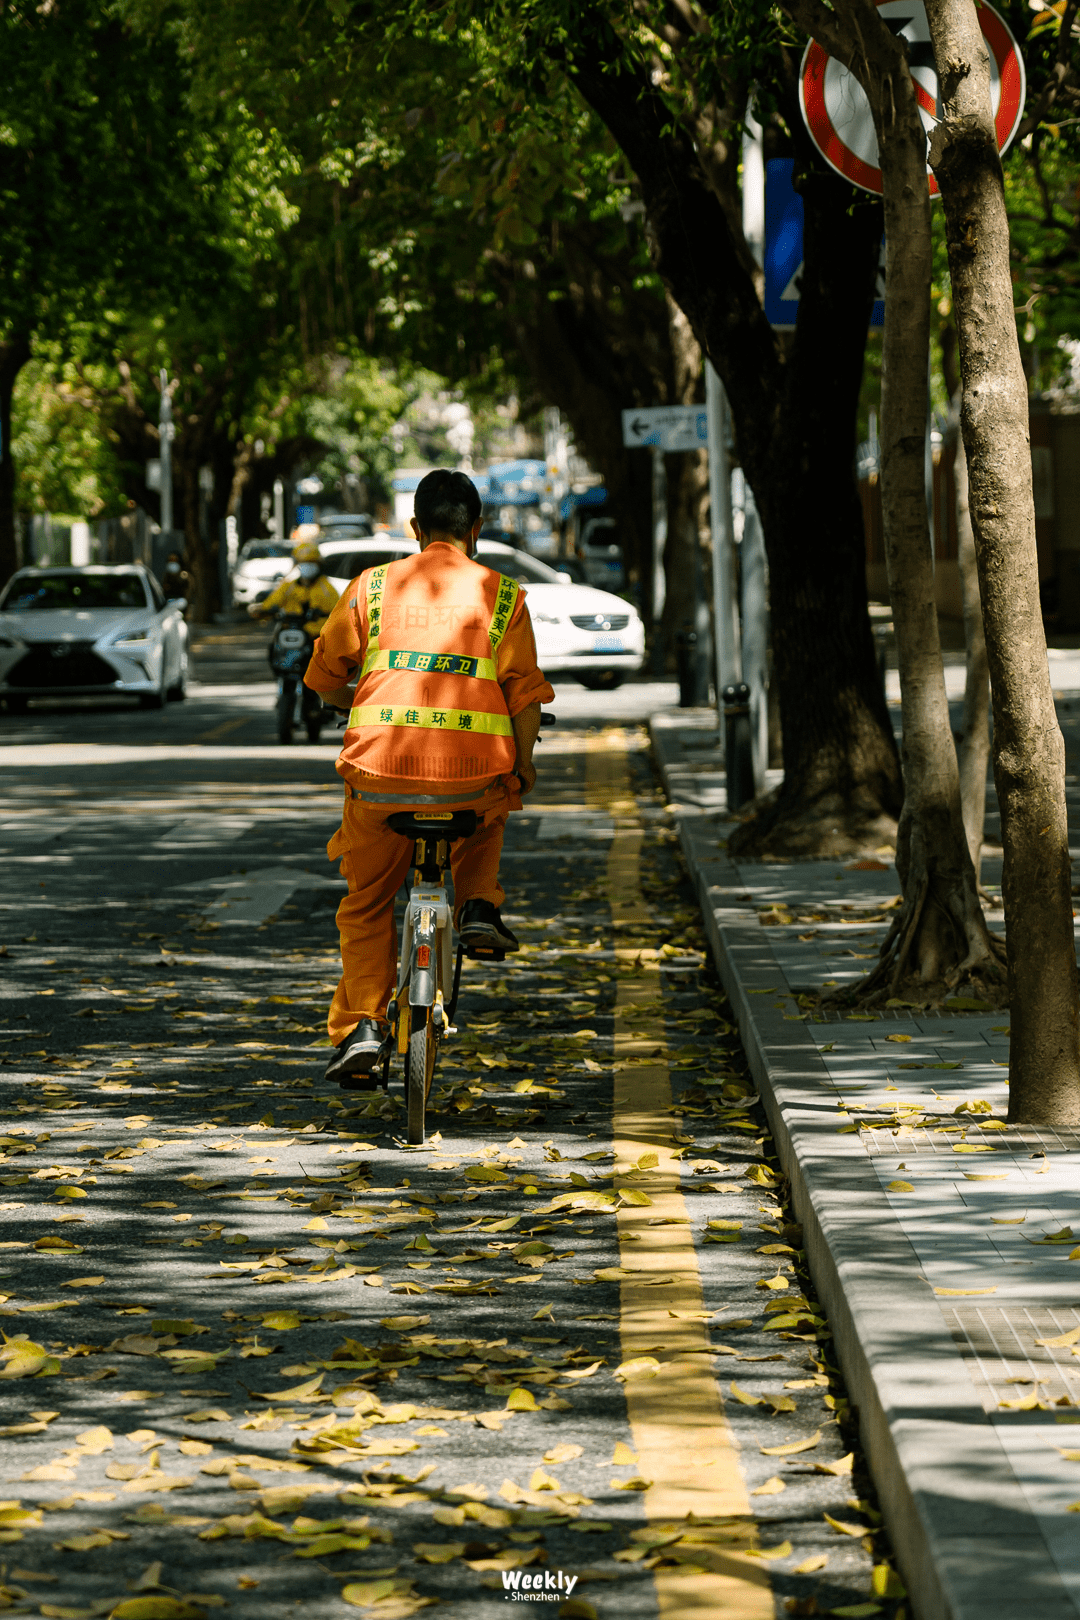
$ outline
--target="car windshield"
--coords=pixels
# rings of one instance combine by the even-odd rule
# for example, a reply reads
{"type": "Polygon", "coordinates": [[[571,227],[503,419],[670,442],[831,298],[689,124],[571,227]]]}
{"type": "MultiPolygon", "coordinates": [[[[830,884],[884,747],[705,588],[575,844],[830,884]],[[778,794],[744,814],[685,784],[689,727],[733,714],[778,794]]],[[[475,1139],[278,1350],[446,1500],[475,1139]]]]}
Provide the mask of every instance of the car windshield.
{"type": "Polygon", "coordinates": [[[245,543],[240,552],[238,561],[242,563],[255,560],[280,559],[291,558],[293,548],[284,544],[275,542],[259,540],[252,540],[245,543]]]}
{"type": "Polygon", "coordinates": [[[329,575],[339,578],[353,579],[367,569],[383,565],[412,554],[404,549],[373,549],[355,552],[323,553],[323,570],[329,575]]]}
{"type": "Polygon", "coordinates": [[[372,533],[371,523],[368,519],[357,516],[348,516],[336,517],[328,516],[321,519],[320,526],[324,536],[332,537],[335,531],[344,539],[351,530],[355,535],[367,536],[372,533]]]}
{"type": "Polygon", "coordinates": [[[515,550],[498,550],[484,546],[482,542],[477,547],[476,560],[482,564],[512,578],[521,583],[565,583],[564,577],[540,560],[515,550]]]}
{"type": "Polygon", "coordinates": [[[2,610],[13,613],[36,611],[114,609],[145,609],[148,604],[143,578],[137,574],[98,574],[73,571],[69,573],[15,576],[0,601],[2,610]]]}

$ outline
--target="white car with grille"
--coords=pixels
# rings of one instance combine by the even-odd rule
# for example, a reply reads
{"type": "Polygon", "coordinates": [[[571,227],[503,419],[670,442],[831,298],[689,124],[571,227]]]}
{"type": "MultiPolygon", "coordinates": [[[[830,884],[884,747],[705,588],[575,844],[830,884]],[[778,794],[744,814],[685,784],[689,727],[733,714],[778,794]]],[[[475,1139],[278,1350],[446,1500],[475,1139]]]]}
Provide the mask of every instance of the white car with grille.
{"type": "Polygon", "coordinates": [[[184,600],[166,600],[156,580],[141,566],[111,566],[28,568],[17,571],[0,594],[0,694],[9,712],[22,712],[31,698],[83,696],[130,695],[138,698],[142,707],[156,708],[186,695],[188,666],[188,630],[183,618],[184,600]]]}
{"type": "Polygon", "coordinates": [[[503,543],[481,539],[477,544],[476,560],[514,578],[526,588],[540,668],[547,674],[572,674],[583,686],[596,690],[617,688],[626,677],[642,668],[645,656],[644,624],[634,605],[612,593],[570,581],[553,566],[503,543]]]}

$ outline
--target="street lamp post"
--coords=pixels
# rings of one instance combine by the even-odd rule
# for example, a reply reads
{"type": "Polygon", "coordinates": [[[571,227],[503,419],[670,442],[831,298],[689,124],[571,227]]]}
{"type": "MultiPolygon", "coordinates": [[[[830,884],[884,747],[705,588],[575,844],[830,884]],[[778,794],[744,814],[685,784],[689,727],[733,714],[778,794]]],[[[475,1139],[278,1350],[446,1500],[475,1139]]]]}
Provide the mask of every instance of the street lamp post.
{"type": "Polygon", "coordinates": [[[172,441],[175,433],[168,382],[168,371],[163,366],[160,371],[160,402],[159,425],[161,487],[160,494],[160,527],[163,534],[171,538],[173,526],[173,490],[171,456],[172,441]]]}

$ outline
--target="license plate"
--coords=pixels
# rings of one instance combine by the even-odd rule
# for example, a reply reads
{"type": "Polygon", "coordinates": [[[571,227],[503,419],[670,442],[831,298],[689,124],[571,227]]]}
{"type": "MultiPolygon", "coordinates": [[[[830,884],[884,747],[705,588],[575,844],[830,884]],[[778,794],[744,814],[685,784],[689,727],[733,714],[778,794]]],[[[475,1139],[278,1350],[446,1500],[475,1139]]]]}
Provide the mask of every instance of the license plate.
{"type": "Polygon", "coordinates": [[[594,642],[593,652],[620,653],[624,650],[622,638],[618,636],[596,635],[594,642]]]}

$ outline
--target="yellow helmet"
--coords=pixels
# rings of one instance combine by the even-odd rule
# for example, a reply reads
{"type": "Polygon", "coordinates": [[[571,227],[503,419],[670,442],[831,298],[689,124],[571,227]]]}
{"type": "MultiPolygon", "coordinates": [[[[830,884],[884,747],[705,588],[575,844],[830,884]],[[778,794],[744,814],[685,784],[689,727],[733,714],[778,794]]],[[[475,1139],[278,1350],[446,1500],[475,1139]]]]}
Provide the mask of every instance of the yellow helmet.
{"type": "Polygon", "coordinates": [[[296,545],[293,552],[293,560],[297,563],[313,562],[321,564],[323,560],[318,545],[314,541],[306,540],[296,545]]]}

